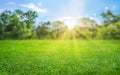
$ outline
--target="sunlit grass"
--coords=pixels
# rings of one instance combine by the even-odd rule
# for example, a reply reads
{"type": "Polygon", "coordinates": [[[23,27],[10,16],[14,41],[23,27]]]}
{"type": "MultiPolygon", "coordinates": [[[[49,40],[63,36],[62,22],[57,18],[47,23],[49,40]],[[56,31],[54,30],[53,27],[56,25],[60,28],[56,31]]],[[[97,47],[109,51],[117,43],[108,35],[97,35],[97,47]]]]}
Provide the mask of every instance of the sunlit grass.
{"type": "Polygon", "coordinates": [[[120,45],[120,41],[118,40],[95,40],[97,41],[89,40],[2,40],[4,41],[0,41],[0,74],[5,75],[5,74],[12,75],[16,74],[21,75],[21,74],[30,75],[37,75],[35,74],[42,75],[51,75],[49,74],[56,75],[68,75],[93,74],[106,74],[119,74],[120,70],[120,45]]]}

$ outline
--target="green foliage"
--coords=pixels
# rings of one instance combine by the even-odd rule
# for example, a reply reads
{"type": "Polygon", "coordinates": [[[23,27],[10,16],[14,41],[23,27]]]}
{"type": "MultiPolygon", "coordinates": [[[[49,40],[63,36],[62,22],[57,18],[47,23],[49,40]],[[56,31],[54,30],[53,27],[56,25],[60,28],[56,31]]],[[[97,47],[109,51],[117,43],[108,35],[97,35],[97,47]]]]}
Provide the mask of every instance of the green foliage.
{"type": "Polygon", "coordinates": [[[8,38],[6,39],[25,39],[33,37],[34,33],[33,30],[34,32],[34,27],[33,29],[34,25],[36,16],[37,18],[37,13],[32,11],[24,12],[23,11],[18,9],[18,10],[13,11],[15,12],[8,11],[4,11],[4,12],[0,14],[0,39],[6,38],[4,39],[8,38]]]}
{"type": "Polygon", "coordinates": [[[98,37],[104,39],[120,39],[120,28],[117,26],[110,26],[106,27],[103,27],[98,30],[98,37]]]}
{"type": "Polygon", "coordinates": [[[49,21],[47,22],[41,23],[41,24],[37,26],[36,33],[37,31],[37,37],[43,39],[50,38],[51,32],[51,27],[50,29],[51,25],[51,22],[49,21]]]}
{"type": "Polygon", "coordinates": [[[107,12],[101,14],[104,20],[104,23],[102,23],[106,26],[110,25],[114,25],[116,23],[120,21],[120,15],[118,13],[117,15],[112,13],[109,9],[107,12]]]}
{"type": "Polygon", "coordinates": [[[53,22],[52,30],[52,34],[53,38],[57,39],[61,38],[61,35],[65,32],[66,28],[66,27],[62,21],[57,21],[53,22]]]}
{"type": "Polygon", "coordinates": [[[114,14],[109,10],[101,14],[101,17],[102,15],[104,21],[103,22],[101,25],[98,25],[96,21],[92,19],[84,17],[79,19],[78,20],[78,25],[74,26],[74,28],[70,30],[69,29],[65,23],[61,21],[57,21],[51,22],[50,21],[39,23],[41,24],[35,25],[35,20],[37,16],[37,13],[34,11],[29,11],[25,12],[19,9],[13,12],[9,11],[5,11],[0,14],[0,39],[27,39],[31,38],[48,39],[65,39],[63,38],[70,39],[96,39],[94,38],[101,39],[120,39],[120,15],[118,14],[114,14]]]}
{"type": "Polygon", "coordinates": [[[76,32],[77,38],[84,39],[94,39],[96,37],[98,24],[96,23],[97,22],[89,18],[84,18],[86,17],[82,18],[78,19],[78,20],[81,25],[79,26],[74,27],[74,31],[76,32]]]}
{"type": "Polygon", "coordinates": [[[107,12],[102,14],[103,18],[104,18],[104,22],[102,27],[100,28],[98,28],[98,33],[97,34],[98,36],[97,37],[104,39],[120,39],[120,15],[116,15],[111,12],[108,10],[107,12]]]}

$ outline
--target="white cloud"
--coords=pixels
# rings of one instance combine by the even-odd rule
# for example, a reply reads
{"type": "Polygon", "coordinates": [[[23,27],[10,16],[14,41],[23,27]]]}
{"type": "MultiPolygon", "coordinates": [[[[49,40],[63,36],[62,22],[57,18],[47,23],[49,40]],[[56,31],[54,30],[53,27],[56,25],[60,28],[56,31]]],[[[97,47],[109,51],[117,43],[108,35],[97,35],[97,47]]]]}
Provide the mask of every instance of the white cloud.
{"type": "Polygon", "coordinates": [[[55,20],[66,21],[68,20],[75,21],[81,17],[77,17],[65,16],[66,17],[62,17],[55,20]]]}
{"type": "Polygon", "coordinates": [[[107,10],[116,10],[118,8],[114,5],[110,6],[105,6],[104,9],[107,10]]]}
{"type": "Polygon", "coordinates": [[[9,2],[8,5],[16,5],[16,3],[14,2],[9,2]]]}
{"type": "Polygon", "coordinates": [[[0,13],[4,12],[3,11],[3,9],[0,9],[0,13]]]}
{"type": "Polygon", "coordinates": [[[112,10],[116,10],[117,8],[114,4],[112,7],[112,10]]]}
{"type": "Polygon", "coordinates": [[[96,24],[101,24],[101,22],[99,18],[95,17],[90,17],[90,19],[94,20],[98,23],[96,24]]]}
{"type": "Polygon", "coordinates": [[[97,13],[93,13],[93,16],[97,16],[97,13]]]}
{"type": "MultiPolygon", "coordinates": [[[[72,27],[71,28],[75,26],[75,25],[79,25],[80,26],[81,25],[78,20],[79,19],[83,17],[77,17],[65,16],[67,17],[62,17],[55,20],[57,20],[61,21],[65,23],[65,25],[72,27]]],[[[98,23],[96,24],[101,24],[101,21],[96,17],[88,17],[91,19],[96,21],[98,23]]]]}
{"type": "MultiPolygon", "coordinates": [[[[20,6],[28,8],[40,13],[45,13],[43,14],[47,13],[47,10],[39,7],[32,3],[28,3],[30,4],[20,4],[20,6]]],[[[39,2],[39,6],[43,4],[42,3],[40,4],[39,2]]]]}
{"type": "Polygon", "coordinates": [[[40,1],[38,4],[41,8],[42,4],[40,1]]]}
{"type": "Polygon", "coordinates": [[[107,6],[105,6],[104,9],[107,10],[110,8],[107,6]]]}
{"type": "Polygon", "coordinates": [[[56,20],[64,22],[65,25],[69,27],[69,29],[71,29],[76,25],[80,25],[80,22],[79,24],[78,19],[81,17],[77,17],[65,16],[67,17],[63,17],[56,19],[56,20]]]}

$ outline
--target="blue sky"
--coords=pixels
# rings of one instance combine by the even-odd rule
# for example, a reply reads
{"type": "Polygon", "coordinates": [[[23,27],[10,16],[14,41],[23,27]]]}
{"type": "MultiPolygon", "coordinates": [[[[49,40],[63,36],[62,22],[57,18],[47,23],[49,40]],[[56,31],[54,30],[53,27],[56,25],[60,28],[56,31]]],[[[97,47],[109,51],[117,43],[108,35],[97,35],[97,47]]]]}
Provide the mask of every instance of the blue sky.
{"type": "Polygon", "coordinates": [[[37,21],[45,21],[52,20],[50,21],[58,20],[63,19],[61,20],[68,19],[75,19],[81,17],[89,17],[96,20],[96,21],[101,22],[102,20],[100,15],[103,11],[104,12],[109,9],[110,10],[114,13],[120,14],[120,0],[0,0],[0,12],[4,11],[5,10],[10,10],[14,11],[16,9],[21,9],[25,11],[29,10],[33,10],[37,12],[38,12],[39,18],[38,16],[37,21]]]}

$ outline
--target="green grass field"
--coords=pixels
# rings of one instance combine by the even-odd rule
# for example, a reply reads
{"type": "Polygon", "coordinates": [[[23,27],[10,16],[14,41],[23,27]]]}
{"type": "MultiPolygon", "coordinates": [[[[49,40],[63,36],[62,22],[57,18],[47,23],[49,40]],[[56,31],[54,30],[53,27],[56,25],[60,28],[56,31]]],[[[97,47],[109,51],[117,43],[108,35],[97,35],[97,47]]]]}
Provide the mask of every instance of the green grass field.
{"type": "Polygon", "coordinates": [[[118,40],[99,40],[95,41],[91,40],[50,40],[2,40],[4,41],[0,41],[0,74],[3,75],[82,75],[80,74],[89,75],[113,75],[119,75],[120,71],[120,41],[118,40]]]}

